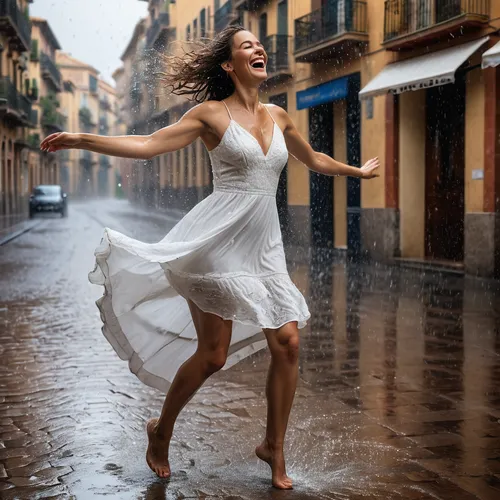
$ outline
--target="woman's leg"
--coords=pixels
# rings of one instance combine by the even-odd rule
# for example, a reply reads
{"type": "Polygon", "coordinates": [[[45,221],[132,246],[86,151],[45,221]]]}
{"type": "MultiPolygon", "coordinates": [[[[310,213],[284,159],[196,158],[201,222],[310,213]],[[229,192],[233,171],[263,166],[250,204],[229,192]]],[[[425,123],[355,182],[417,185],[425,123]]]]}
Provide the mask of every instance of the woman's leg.
{"type": "Polygon", "coordinates": [[[168,449],[176,420],[181,410],[208,378],[223,367],[226,361],[232,330],[232,322],[223,319],[218,316],[201,311],[195,304],[189,301],[190,308],[198,339],[198,347],[194,355],[181,365],[174,379],[164,402],[160,418],[150,420],[147,425],[149,444],[146,458],[149,466],[158,476],[166,478],[170,476],[170,468],[168,460],[168,449]]]}
{"type": "Polygon", "coordinates": [[[264,330],[271,353],[271,361],[267,379],[266,394],[268,405],[266,436],[262,444],[256,448],[257,456],[268,463],[272,470],[272,485],[281,489],[292,489],[292,481],[286,474],[283,446],[289,417],[296,389],[298,374],[299,334],[296,321],[275,330],[264,330]]]}

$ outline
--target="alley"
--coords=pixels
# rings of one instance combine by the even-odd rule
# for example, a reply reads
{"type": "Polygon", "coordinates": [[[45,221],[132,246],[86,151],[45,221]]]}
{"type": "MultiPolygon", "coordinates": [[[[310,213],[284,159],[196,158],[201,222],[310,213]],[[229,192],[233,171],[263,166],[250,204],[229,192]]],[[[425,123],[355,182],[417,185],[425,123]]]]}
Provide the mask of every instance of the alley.
{"type": "Polygon", "coordinates": [[[270,488],[270,471],[253,456],[253,449],[263,436],[266,412],[264,391],[268,352],[263,352],[213,377],[181,414],[172,443],[172,479],[168,483],[155,478],[145,463],[145,421],[160,412],[163,395],[141,384],[115,354],[100,332],[100,319],[94,303],[102,291],[87,281],[87,272],[93,268],[93,249],[99,242],[103,225],[147,241],[158,241],[176,222],[178,214],[148,214],[121,200],[71,204],[69,218],[42,217],[33,229],[0,248],[0,498],[57,498],[176,499],[185,498],[256,499],[496,499],[500,498],[500,294],[494,282],[377,266],[346,266],[319,255],[289,263],[292,278],[307,298],[313,317],[302,333],[300,379],[286,445],[289,475],[294,479],[295,489],[286,493],[270,488]]]}

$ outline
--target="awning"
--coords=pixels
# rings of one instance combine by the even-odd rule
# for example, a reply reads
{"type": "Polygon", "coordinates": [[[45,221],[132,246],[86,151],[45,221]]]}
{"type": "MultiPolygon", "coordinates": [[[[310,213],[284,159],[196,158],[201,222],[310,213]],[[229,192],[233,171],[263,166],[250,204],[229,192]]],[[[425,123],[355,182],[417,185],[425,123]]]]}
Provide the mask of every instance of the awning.
{"type": "Polygon", "coordinates": [[[500,42],[497,42],[495,45],[483,54],[482,65],[483,69],[490,67],[495,67],[500,65],[500,42]]]}
{"type": "Polygon", "coordinates": [[[360,91],[359,95],[361,99],[389,93],[400,93],[411,90],[417,90],[446,84],[454,82],[456,70],[490,38],[485,37],[478,40],[420,56],[402,61],[396,62],[388,65],[360,91]]]}

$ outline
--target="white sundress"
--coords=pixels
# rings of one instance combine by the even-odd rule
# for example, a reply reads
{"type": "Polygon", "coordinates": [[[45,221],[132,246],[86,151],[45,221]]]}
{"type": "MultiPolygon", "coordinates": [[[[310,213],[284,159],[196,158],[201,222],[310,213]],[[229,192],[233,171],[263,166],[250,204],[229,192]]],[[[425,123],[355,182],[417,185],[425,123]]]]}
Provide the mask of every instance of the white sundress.
{"type": "Polygon", "coordinates": [[[262,328],[276,328],[295,320],[302,329],[310,316],[305,300],[290,278],[287,270],[276,203],[276,192],[280,174],[288,159],[288,153],[282,131],[274,120],[272,140],[266,155],[256,139],[234,120],[228,110],[230,122],[218,146],[209,152],[214,178],[214,191],[187,213],[161,241],[153,244],[143,243],[106,227],[100,246],[95,251],[96,267],[89,275],[90,282],[104,286],[104,294],[97,302],[103,323],[103,333],[119,356],[129,362],[130,370],[145,384],[166,392],[179,368],[197,349],[197,339],[187,300],[191,300],[202,310],[233,321],[232,337],[225,369],[266,346],[262,328]]]}

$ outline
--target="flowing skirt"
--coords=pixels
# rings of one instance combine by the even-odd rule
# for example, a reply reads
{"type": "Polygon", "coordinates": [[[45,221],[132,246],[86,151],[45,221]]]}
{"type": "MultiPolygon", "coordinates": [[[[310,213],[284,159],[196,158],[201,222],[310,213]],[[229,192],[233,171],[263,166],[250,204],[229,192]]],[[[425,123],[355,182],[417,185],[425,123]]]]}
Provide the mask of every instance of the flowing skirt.
{"type": "Polygon", "coordinates": [[[103,323],[103,333],[119,356],[129,362],[130,370],[145,384],[166,392],[181,364],[194,354],[197,347],[197,339],[187,300],[191,300],[202,310],[233,321],[232,337],[225,369],[266,346],[262,328],[274,329],[295,320],[300,328],[304,327],[310,315],[304,298],[291,280],[287,271],[275,199],[271,196],[234,192],[216,191],[195,206],[159,243],[150,244],[138,241],[107,228],[100,245],[95,251],[96,267],[89,275],[90,282],[104,286],[104,294],[97,302],[103,323]]]}

